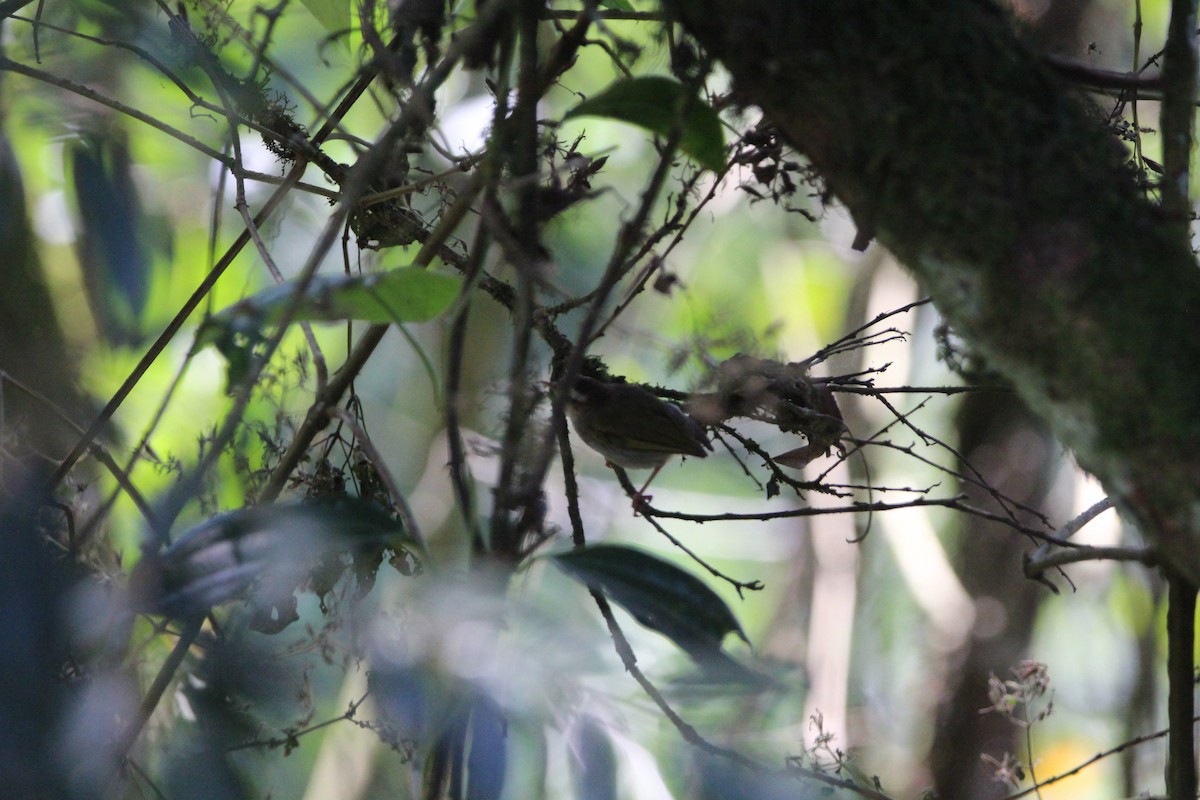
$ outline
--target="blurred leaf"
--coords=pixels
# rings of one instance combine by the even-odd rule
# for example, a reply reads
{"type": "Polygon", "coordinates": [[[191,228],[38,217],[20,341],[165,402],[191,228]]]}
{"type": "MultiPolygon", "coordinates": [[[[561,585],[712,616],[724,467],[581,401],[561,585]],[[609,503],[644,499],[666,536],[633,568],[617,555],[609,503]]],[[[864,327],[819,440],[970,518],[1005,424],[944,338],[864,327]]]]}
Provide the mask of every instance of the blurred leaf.
{"type": "Polygon", "coordinates": [[[302,3],[315,18],[328,30],[332,33],[340,33],[346,31],[350,25],[351,8],[348,0],[301,0],[302,3]]]}
{"type": "Polygon", "coordinates": [[[739,693],[752,694],[767,691],[786,691],[795,688],[790,684],[786,684],[773,675],[748,666],[723,651],[715,651],[705,655],[704,660],[698,660],[699,672],[694,675],[681,675],[672,679],[672,689],[681,697],[685,695],[691,698],[709,698],[722,697],[727,699],[739,693]]]}
{"type": "Polygon", "coordinates": [[[467,800],[494,800],[500,797],[504,786],[507,762],[506,742],[507,720],[498,705],[482,691],[476,697],[473,704],[470,723],[470,750],[467,760],[467,800]]]}
{"type": "MultiPolygon", "coordinates": [[[[55,733],[56,720],[64,720],[69,703],[68,686],[59,677],[71,654],[67,631],[72,621],[64,613],[64,601],[70,586],[66,559],[54,559],[39,530],[38,506],[44,499],[33,485],[17,486],[11,496],[0,496],[0,605],[6,610],[0,617],[0,674],[4,674],[4,687],[0,691],[0,785],[5,796],[56,799],[70,797],[67,765],[58,766],[62,745],[55,733]]],[[[80,617],[74,624],[81,626],[91,622],[80,617]]]]}
{"type": "Polygon", "coordinates": [[[311,586],[318,570],[329,568],[326,560],[331,553],[370,545],[387,546],[403,535],[403,525],[374,504],[346,495],[304,503],[250,507],[222,514],[197,525],[161,553],[149,555],[139,563],[131,580],[139,604],[148,611],[182,619],[205,613],[211,607],[243,596],[253,584],[257,630],[280,629],[295,619],[295,591],[311,586]]]}
{"type": "Polygon", "coordinates": [[[596,587],[627,610],[643,625],[668,637],[699,662],[708,659],[719,650],[726,635],[731,632],[747,640],[731,611],[721,598],[698,578],[667,562],[639,550],[615,545],[599,545],[553,556],[557,564],[580,582],[596,587]]]}
{"type": "Polygon", "coordinates": [[[565,114],[564,119],[585,116],[594,116],[615,119],[637,125],[662,136],[668,136],[676,124],[683,109],[688,107],[680,148],[704,167],[718,172],[723,168],[725,159],[725,143],[720,120],[715,110],[703,100],[689,96],[689,90],[676,80],[660,76],[649,76],[615,82],[600,93],[583,101],[565,114]]]}
{"type": "Polygon", "coordinates": [[[816,800],[821,797],[839,800],[853,796],[848,792],[840,792],[833,787],[809,782],[801,783],[785,770],[777,771],[752,769],[738,764],[732,764],[721,756],[693,749],[689,753],[688,773],[692,775],[696,791],[691,795],[696,800],[816,800]]]}
{"type": "Polygon", "coordinates": [[[633,11],[634,9],[629,0],[600,0],[599,5],[601,7],[624,11],[633,11]]]}
{"type": "Polygon", "coordinates": [[[617,762],[612,742],[606,730],[593,718],[588,716],[583,718],[574,730],[574,745],[569,751],[574,757],[570,759],[571,774],[575,797],[579,800],[617,800],[617,762]]]}
{"type": "Polygon", "coordinates": [[[453,675],[424,664],[376,664],[369,674],[368,685],[373,701],[392,732],[402,739],[413,740],[427,744],[442,736],[461,715],[469,702],[473,689],[469,684],[453,675]]]}
{"type": "MultiPolygon", "coordinates": [[[[228,743],[251,741],[275,720],[287,715],[297,701],[297,693],[287,661],[263,637],[248,637],[229,631],[233,635],[217,635],[205,630],[199,635],[197,653],[188,670],[189,679],[180,682],[179,690],[196,721],[180,732],[167,750],[164,771],[171,800],[231,800],[255,797],[237,761],[227,758],[228,743]]],[[[284,744],[285,754],[291,745],[284,744]]]]}
{"type": "MultiPolygon", "coordinates": [[[[314,276],[292,320],[323,321],[359,320],[374,323],[407,322],[424,322],[435,318],[449,307],[460,291],[461,280],[458,276],[409,267],[363,276],[314,276]]],[[[254,349],[265,339],[264,328],[280,320],[293,301],[295,282],[287,282],[266,289],[225,309],[206,320],[197,334],[194,348],[198,350],[213,344],[227,360],[227,387],[239,386],[253,361],[254,349]]]]}
{"type": "Polygon", "coordinates": [[[225,755],[222,746],[205,737],[191,736],[193,740],[181,745],[176,741],[170,750],[164,766],[164,788],[169,797],[179,800],[242,800],[254,796],[244,788],[225,755]]]}
{"type": "MultiPolygon", "coordinates": [[[[357,320],[376,323],[429,321],[445,311],[455,299],[461,287],[461,280],[458,276],[412,267],[405,267],[363,276],[321,275],[313,278],[294,316],[295,320],[320,321],[357,320]]],[[[277,322],[292,303],[296,282],[290,281],[266,289],[223,310],[209,319],[198,336],[197,347],[220,342],[225,331],[254,335],[264,326],[277,322]]]]}
{"type": "Polygon", "coordinates": [[[151,218],[143,212],[138,190],[133,178],[129,146],[122,137],[114,133],[89,133],[70,141],[66,150],[71,166],[72,187],[81,227],[78,249],[90,306],[107,338],[114,343],[138,343],[141,339],[141,317],[149,292],[151,257],[150,246],[151,218]]]}
{"type": "Polygon", "coordinates": [[[425,749],[423,781],[427,795],[462,797],[466,800],[494,800],[502,795],[507,769],[507,719],[502,709],[488,693],[472,683],[427,663],[389,664],[385,656],[371,671],[368,684],[373,701],[387,727],[387,736],[415,743],[425,749]]]}

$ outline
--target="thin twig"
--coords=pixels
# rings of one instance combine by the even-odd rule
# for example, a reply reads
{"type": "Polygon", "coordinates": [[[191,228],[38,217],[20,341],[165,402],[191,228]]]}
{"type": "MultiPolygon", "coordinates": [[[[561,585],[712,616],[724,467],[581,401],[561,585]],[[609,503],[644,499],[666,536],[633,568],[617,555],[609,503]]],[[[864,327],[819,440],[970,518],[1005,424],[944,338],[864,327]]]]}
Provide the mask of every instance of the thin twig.
{"type": "Polygon", "coordinates": [[[859,386],[831,381],[822,381],[822,385],[826,386],[832,391],[840,393],[870,396],[881,394],[929,394],[952,395],[985,391],[1001,391],[1002,387],[972,385],[968,386],[907,386],[889,387],[859,386]]]}
{"type": "Polygon", "coordinates": [[[1041,59],[1060,75],[1075,83],[1091,88],[1106,89],[1153,91],[1163,89],[1163,80],[1161,76],[1155,75],[1146,77],[1134,72],[1119,72],[1101,69],[1067,58],[1053,54],[1044,54],[1041,59]]]}
{"type": "MultiPolygon", "coordinates": [[[[716,745],[705,738],[679,715],[656,687],[637,666],[636,656],[618,623],[606,598],[597,589],[590,589],[591,594],[604,619],[614,643],[615,649],[625,668],[686,742],[705,752],[725,759],[738,766],[765,774],[773,772],[763,765],[734,750],[716,745]]],[[[869,800],[893,800],[888,795],[845,779],[838,778],[818,771],[791,764],[782,771],[783,775],[805,778],[855,793],[869,800]]]]}
{"type": "MultiPolygon", "coordinates": [[[[258,503],[273,500],[283,490],[292,472],[300,463],[315,437],[327,425],[329,409],[335,406],[361,370],[390,327],[390,324],[376,324],[368,327],[342,366],[330,379],[325,391],[315,397],[303,422],[260,493],[258,503]]],[[[461,192],[455,203],[443,216],[413,261],[413,266],[428,266],[439,253],[443,244],[464,218],[482,185],[481,179],[476,179],[461,192]]]]}
{"type": "Polygon", "coordinates": [[[856,338],[864,331],[893,316],[905,313],[915,308],[931,303],[932,297],[925,297],[889,311],[880,313],[876,317],[822,348],[799,363],[810,366],[825,360],[836,349],[856,338]]]}
{"type": "MultiPolygon", "coordinates": [[[[55,485],[62,480],[100,432],[149,368],[175,336],[241,250],[251,240],[248,231],[243,230],[154,342],[102,410],[55,472],[51,483],[55,485]]],[[[298,162],[288,174],[288,178],[268,199],[254,219],[260,225],[277,209],[304,170],[304,162],[298,162]]]]}
{"type": "Polygon", "coordinates": [[[115,751],[122,758],[128,754],[169,686],[175,674],[201,630],[203,618],[199,617],[186,623],[172,651],[161,666],[154,680],[140,704],[136,715],[120,733],[115,751]]]}
{"type": "Polygon", "coordinates": [[[343,721],[354,721],[360,708],[370,696],[370,692],[366,692],[359,700],[350,703],[346,711],[339,715],[308,726],[290,733],[287,737],[273,737],[265,740],[257,739],[225,748],[223,752],[227,754],[252,748],[270,748],[285,747],[302,737],[343,721]]]}
{"type": "MultiPolygon", "coordinates": [[[[217,73],[206,60],[200,60],[200,65],[221,99],[221,111],[229,129],[229,140],[234,154],[235,206],[242,218],[244,225],[269,272],[277,285],[284,283],[284,278],[269,251],[250,212],[246,197],[245,182],[243,177],[244,161],[238,127],[240,116],[224,85],[225,76],[217,73]]],[[[318,343],[310,323],[302,320],[300,326],[314,361],[318,389],[323,388],[327,381],[328,372],[323,352],[318,343]]],[[[162,0],[158,0],[160,8],[170,19],[179,36],[186,36],[192,48],[200,50],[201,46],[186,25],[181,24],[162,0]]]]}
{"type": "MultiPolygon", "coordinates": [[[[1139,745],[1166,737],[1169,733],[1169,729],[1163,729],[1158,731],[1133,738],[1109,749],[1096,754],[1067,771],[1055,775],[1042,781],[1036,785],[1006,796],[1001,800],[1018,800],[1034,793],[1039,789],[1061,781],[1073,776],[1101,761],[1112,756],[1117,755],[1139,745]]],[[[1200,715],[1192,718],[1192,723],[1200,722],[1200,715]]]]}
{"type": "MultiPolygon", "coordinates": [[[[104,446],[93,441],[88,450],[95,459],[109,471],[120,487],[129,497],[148,524],[153,525],[155,518],[153,510],[148,502],[133,483],[128,469],[122,469],[104,446]]],[[[27,395],[41,404],[68,427],[80,435],[84,435],[84,429],[79,425],[59,406],[47,397],[5,371],[0,369],[0,388],[6,385],[27,395]]]]}
{"type": "Polygon", "coordinates": [[[1041,548],[1025,560],[1024,571],[1027,578],[1038,579],[1045,570],[1073,563],[1102,560],[1107,561],[1135,562],[1148,566],[1159,566],[1160,561],[1156,552],[1149,548],[1110,546],[1078,546],[1073,549],[1042,553],[1041,548]]]}
{"type": "MultiPolygon", "coordinates": [[[[698,554],[669,532],[650,515],[643,518],[661,535],[714,577],[731,585],[737,593],[739,597],[744,599],[744,591],[761,591],[765,586],[760,580],[746,581],[737,580],[714,567],[698,554]]],[[[647,496],[639,496],[636,489],[630,481],[624,469],[617,471],[618,479],[626,494],[637,501],[644,500],[647,496]]]]}
{"type": "Polygon", "coordinates": [[[918,427],[896,409],[888,399],[877,395],[876,399],[896,416],[901,418],[902,423],[927,444],[936,445],[947,451],[961,463],[971,474],[972,478],[968,479],[964,476],[959,476],[982,489],[1010,516],[1013,522],[1017,523],[1015,509],[1031,515],[1044,524],[1047,528],[1051,527],[1048,518],[1039,510],[1008,497],[995,488],[978,469],[974,467],[957,448],[918,427]]]}
{"type": "Polygon", "coordinates": [[[422,555],[428,558],[428,550],[415,515],[412,509],[387,465],[382,453],[376,448],[373,441],[356,418],[345,409],[335,408],[330,413],[335,416],[349,429],[355,440],[363,449],[371,460],[373,466],[390,497],[392,503],[406,527],[406,532],[413,540],[421,551],[422,555]]]}
{"type": "Polygon", "coordinates": [[[168,135],[216,161],[228,165],[228,159],[223,154],[185,133],[135,108],[107,97],[88,87],[17,62],[0,55],[0,71],[9,71],[65,90],[110,108],[148,125],[168,135]]]}
{"type": "Polygon", "coordinates": [[[1056,531],[1056,535],[1063,539],[1069,539],[1101,513],[1114,507],[1111,498],[1107,497],[1097,502],[1056,531]]]}
{"type": "MultiPolygon", "coordinates": [[[[1024,569],[1026,577],[1039,580],[1046,569],[1083,561],[1098,560],[1135,561],[1151,567],[1159,564],[1157,554],[1150,548],[1074,546],[1071,550],[1051,551],[1051,544],[1044,544],[1025,558],[1024,569]]],[[[1112,507],[1111,498],[1103,498],[1057,530],[1054,536],[1063,541],[1067,541],[1097,516],[1112,507]]]]}

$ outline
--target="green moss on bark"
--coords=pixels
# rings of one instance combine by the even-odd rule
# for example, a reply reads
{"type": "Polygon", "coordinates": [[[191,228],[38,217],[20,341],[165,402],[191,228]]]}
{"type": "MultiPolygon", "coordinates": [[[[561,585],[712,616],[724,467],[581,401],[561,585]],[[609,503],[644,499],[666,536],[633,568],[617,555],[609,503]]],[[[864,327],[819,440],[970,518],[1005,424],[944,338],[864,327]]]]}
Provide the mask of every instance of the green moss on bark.
{"type": "Polygon", "coordinates": [[[1005,13],[988,0],[668,0],[665,4],[731,72],[743,102],[759,105],[787,139],[809,157],[838,199],[918,276],[956,329],[1012,380],[1020,392],[1174,562],[1195,578],[1200,573],[1200,270],[1159,210],[1145,200],[1125,165],[1125,154],[1083,102],[1025,47],[1005,13]]]}

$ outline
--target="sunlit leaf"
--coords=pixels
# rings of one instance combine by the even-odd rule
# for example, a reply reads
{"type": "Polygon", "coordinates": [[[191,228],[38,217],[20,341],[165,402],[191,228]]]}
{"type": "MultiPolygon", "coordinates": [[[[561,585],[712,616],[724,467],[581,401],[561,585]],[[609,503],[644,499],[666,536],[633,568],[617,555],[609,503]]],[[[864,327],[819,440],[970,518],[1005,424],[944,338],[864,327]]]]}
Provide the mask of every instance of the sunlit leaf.
{"type": "Polygon", "coordinates": [[[344,32],[350,26],[350,16],[351,12],[349,0],[301,0],[302,3],[317,20],[328,30],[332,33],[344,32]]]}
{"type": "Polygon", "coordinates": [[[637,125],[662,136],[670,135],[684,109],[688,109],[683,125],[681,149],[703,166],[715,171],[723,169],[725,157],[725,143],[720,120],[715,110],[700,98],[689,97],[689,90],[676,80],[660,76],[649,76],[617,81],[600,93],[581,102],[567,113],[564,118],[592,116],[614,119],[637,125]]]}
{"type": "MultiPolygon", "coordinates": [[[[461,280],[458,276],[412,267],[407,267],[366,275],[323,275],[314,277],[307,289],[293,319],[312,321],[332,321],[355,320],[377,323],[400,322],[423,322],[433,319],[449,307],[460,290],[461,280]]],[[[278,322],[292,302],[295,290],[295,282],[286,282],[264,290],[221,311],[208,321],[207,325],[244,331],[247,325],[262,326],[278,322]]]]}
{"type": "Polygon", "coordinates": [[[730,632],[746,638],[731,610],[717,594],[699,579],[676,566],[639,550],[616,545],[599,545],[553,556],[556,563],[570,575],[583,583],[597,588],[628,611],[642,624],[665,635],[697,660],[706,659],[720,649],[723,640],[730,632]]]}
{"type": "MultiPolygon", "coordinates": [[[[447,309],[460,292],[461,280],[458,276],[410,267],[362,276],[315,276],[295,311],[294,320],[321,321],[357,320],[375,323],[430,321],[447,309]]],[[[295,282],[288,282],[264,290],[225,309],[208,319],[197,335],[195,346],[197,350],[214,344],[228,361],[228,387],[240,384],[252,361],[253,349],[263,340],[265,327],[281,320],[294,301],[295,282]]]]}
{"type": "Polygon", "coordinates": [[[633,11],[634,9],[629,0],[600,0],[599,5],[601,7],[624,11],[633,11]]]}

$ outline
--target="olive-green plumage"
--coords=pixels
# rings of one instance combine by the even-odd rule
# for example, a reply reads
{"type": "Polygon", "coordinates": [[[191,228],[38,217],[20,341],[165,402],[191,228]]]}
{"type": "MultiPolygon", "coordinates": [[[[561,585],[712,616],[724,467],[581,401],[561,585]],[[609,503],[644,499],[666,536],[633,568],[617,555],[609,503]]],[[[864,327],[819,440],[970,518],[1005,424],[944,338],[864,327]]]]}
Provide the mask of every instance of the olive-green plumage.
{"type": "Polygon", "coordinates": [[[662,400],[641,386],[634,384],[604,382],[586,377],[579,377],[574,385],[567,403],[567,411],[577,434],[584,442],[604,456],[611,464],[630,469],[659,468],[675,455],[689,455],[704,459],[712,447],[704,430],[696,421],[674,404],[662,400]]]}

